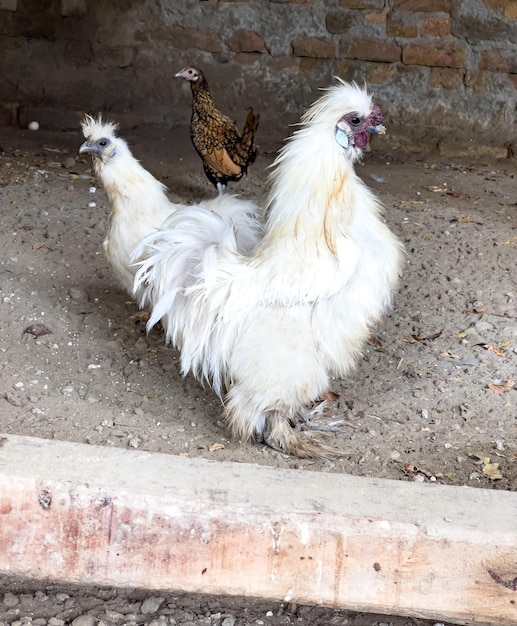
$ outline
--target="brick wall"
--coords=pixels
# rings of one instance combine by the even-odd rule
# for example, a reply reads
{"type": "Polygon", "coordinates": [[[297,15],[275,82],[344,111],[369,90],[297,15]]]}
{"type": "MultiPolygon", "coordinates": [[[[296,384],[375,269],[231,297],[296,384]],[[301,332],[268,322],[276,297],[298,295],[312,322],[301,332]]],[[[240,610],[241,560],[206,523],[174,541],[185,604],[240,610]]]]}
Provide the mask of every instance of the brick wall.
{"type": "Polygon", "coordinates": [[[490,149],[503,156],[517,140],[517,0],[121,0],[117,2],[81,0],[0,0],[0,124],[26,124],[30,117],[50,126],[77,126],[77,111],[109,110],[124,123],[187,124],[190,102],[189,85],[172,76],[186,63],[195,63],[204,68],[220,108],[240,121],[246,106],[253,104],[273,131],[285,133],[285,124],[295,121],[318,95],[318,89],[331,83],[333,75],[368,84],[385,114],[392,141],[413,149],[438,150],[448,154],[490,149]]]}

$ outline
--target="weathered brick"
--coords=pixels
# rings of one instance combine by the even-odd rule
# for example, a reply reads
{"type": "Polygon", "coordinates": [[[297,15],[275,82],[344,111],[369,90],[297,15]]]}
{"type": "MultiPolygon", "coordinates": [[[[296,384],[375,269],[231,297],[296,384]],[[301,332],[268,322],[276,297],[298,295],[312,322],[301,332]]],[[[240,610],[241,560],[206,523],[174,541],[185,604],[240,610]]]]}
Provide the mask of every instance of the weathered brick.
{"type": "Polygon", "coordinates": [[[406,44],[402,50],[402,62],[407,65],[417,65],[433,67],[443,67],[460,68],[465,66],[465,48],[456,42],[452,42],[448,45],[442,45],[438,47],[427,46],[418,44],[406,44]]]}
{"type": "Polygon", "coordinates": [[[221,44],[217,33],[209,30],[203,30],[192,28],[186,28],[176,27],[170,30],[170,40],[173,46],[177,49],[188,49],[193,48],[213,53],[222,52],[221,44]]]}
{"type": "Polygon", "coordinates": [[[431,87],[443,88],[445,89],[452,90],[460,88],[463,84],[463,74],[462,70],[439,67],[434,67],[431,69],[430,82],[431,87]]]}
{"type": "Polygon", "coordinates": [[[351,9],[383,9],[385,4],[384,0],[340,0],[339,5],[351,9]]]}
{"type": "Polygon", "coordinates": [[[452,7],[452,0],[391,0],[390,4],[392,9],[396,9],[401,11],[420,12],[450,12],[452,7]]]}
{"type": "Polygon", "coordinates": [[[498,49],[484,50],[481,54],[478,66],[479,70],[485,70],[497,72],[517,73],[517,59],[510,55],[510,52],[505,52],[498,49]]]}
{"type": "Polygon", "coordinates": [[[340,55],[346,58],[382,62],[397,62],[401,60],[401,48],[395,43],[378,39],[352,39],[347,38],[341,40],[340,55]]]}
{"type": "Polygon", "coordinates": [[[73,16],[84,15],[88,12],[87,0],[61,0],[61,15],[66,16],[73,16]]]}
{"type": "Polygon", "coordinates": [[[16,12],[18,7],[18,1],[16,0],[0,0],[0,10],[3,10],[16,12]]]}
{"type": "Polygon", "coordinates": [[[333,11],[326,14],[325,21],[326,30],[330,33],[336,34],[349,33],[354,23],[354,17],[351,13],[342,11],[333,11]]]}
{"type": "Polygon", "coordinates": [[[333,59],[336,55],[336,47],[334,42],[326,39],[314,38],[307,38],[305,39],[298,39],[291,42],[292,51],[295,56],[333,59]]]}
{"type": "Polygon", "coordinates": [[[18,122],[18,117],[19,103],[9,102],[0,102],[0,126],[15,126],[18,122]]]}
{"type": "Polygon", "coordinates": [[[386,12],[382,11],[372,11],[364,14],[364,19],[369,22],[377,24],[382,24],[386,23],[387,17],[386,12]]]}
{"type": "Polygon", "coordinates": [[[366,82],[369,84],[384,84],[393,78],[397,73],[397,68],[395,64],[383,63],[370,63],[366,68],[366,82]]]}
{"type": "Polygon", "coordinates": [[[432,16],[426,16],[421,19],[419,28],[420,32],[420,36],[424,37],[428,36],[435,37],[448,37],[451,33],[451,22],[450,17],[432,16]]]}
{"type": "Polygon", "coordinates": [[[489,79],[492,73],[484,71],[478,71],[472,72],[468,71],[465,76],[465,86],[469,89],[475,94],[480,95],[484,95],[488,93],[489,87],[489,79]]]}
{"type": "Polygon", "coordinates": [[[85,41],[67,41],[65,47],[65,52],[66,58],[76,63],[90,63],[93,58],[93,53],[92,48],[90,43],[85,41]]]}
{"type": "Polygon", "coordinates": [[[131,47],[117,47],[115,48],[107,46],[99,45],[94,47],[94,58],[99,65],[103,67],[113,67],[122,68],[131,66],[135,57],[135,49],[131,47]]]}
{"type": "Polygon", "coordinates": [[[232,34],[231,38],[227,42],[229,49],[235,52],[246,52],[269,53],[263,38],[259,34],[252,30],[242,29],[238,29],[232,34]]]}
{"type": "Polygon", "coordinates": [[[418,29],[416,25],[412,24],[406,24],[402,18],[395,18],[388,15],[387,19],[386,28],[386,33],[388,37],[415,38],[418,36],[418,29]]]}
{"type": "Polygon", "coordinates": [[[504,16],[508,19],[517,19],[517,2],[507,2],[504,8],[504,16]]]}

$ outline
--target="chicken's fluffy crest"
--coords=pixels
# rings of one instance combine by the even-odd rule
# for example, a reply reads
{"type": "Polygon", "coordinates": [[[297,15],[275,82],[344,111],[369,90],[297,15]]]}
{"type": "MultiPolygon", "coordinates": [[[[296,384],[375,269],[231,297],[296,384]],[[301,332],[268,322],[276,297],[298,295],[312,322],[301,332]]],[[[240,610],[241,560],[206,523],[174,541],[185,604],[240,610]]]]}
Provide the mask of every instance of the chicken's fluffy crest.
{"type": "Polygon", "coordinates": [[[91,138],[100,138],[107,135],[116,136],[116,132],[118,129],[118,124],[111,121],[106,121],[102,119],[102,115],[100,114],[95,118],[87,113],[81,122],[81,126],[83,134],[86,139],[91,138]]]}

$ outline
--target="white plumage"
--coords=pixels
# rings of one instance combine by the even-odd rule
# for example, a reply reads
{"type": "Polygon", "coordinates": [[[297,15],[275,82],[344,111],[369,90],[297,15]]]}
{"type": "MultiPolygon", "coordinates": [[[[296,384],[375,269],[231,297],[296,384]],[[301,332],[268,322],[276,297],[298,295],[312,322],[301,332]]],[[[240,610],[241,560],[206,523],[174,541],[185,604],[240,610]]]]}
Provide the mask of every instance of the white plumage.
{"type": "MultiPolygon", "coordinates": [[[[164,220],[176,210],[187,205],[173,203],[168,199],[166,187],[159,181],[134,158],[125,140],[116,135],[117,126],[113,122],[103,121],[101,115],[96,119],[88,115],[83,120],[81,127],[86,141],[80,146],[79,153],[91,153],[95,173],[105,188],[111,207],[107,232],[103,244],[106,257],[122,287],[132,294],[136,268],[131,259],[132,250],[145,236],[157,230],[164,220]]],[[[242,253],[247,254],[256,244],[263,230],[255,218],[256,207],[250,202],[226,195],[223,203],[219,197],[204,201],[199,205],[209,210],[218,211],[230,228],[235,228],[238,248],[242,253]]]]}
{"type": "Polygon", "coordinates": [[[332,87],[303,116],[301,126],[284,147],[275,161],[264,236],[250,255],[239,254],[232,230],[224,220],[203,208],[180,208],[137,247],[136,256],[141,257],[134,290],[153,305],[150,327],[163,318],[169,340],[180,349],[183,373],[192,372],[200,379],[206,379],[223,399],[226,423],[238,439],[262,438],[275,449],[301,456],[318,456],[327,452],[294,426],[308,405],[329,389],[330,375],[346,376],[354,365],[371,328],[389,306],[402,261],[401,245],[380,217],[380,203],[357,176],[352,165],[368,144],[368,132],[383,132],[382,116],[368,94],[356,85],[341,83],[332,87]]]}

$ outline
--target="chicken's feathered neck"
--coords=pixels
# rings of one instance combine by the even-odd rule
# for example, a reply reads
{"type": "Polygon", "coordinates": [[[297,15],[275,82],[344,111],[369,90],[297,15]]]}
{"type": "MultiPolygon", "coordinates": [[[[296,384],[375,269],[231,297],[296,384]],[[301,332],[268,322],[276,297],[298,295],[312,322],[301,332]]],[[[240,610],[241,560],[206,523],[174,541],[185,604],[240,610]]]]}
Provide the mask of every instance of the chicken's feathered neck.
{"type": "Polygon", "coordinates": [[[274,171],[270,178],[272,185],[269,199],[265,243],[267,238],[276,239],[280,237],[291,241],[305,252],[312,250],[320,253],[324,248],[334,256],[336,252],[336,238],[345,235],[356,208],[356,198],[358,191],[369,193],[355,173],[351,159],[335,138],[335,129],[329,125],[307,124],[297,131],[282,150],[274,164],[274,171]]]}
{"type": "Polygon", "coordinates": [[[118,140],[114,156],[104,161],[94,160],[94,168],[97,175],[101,180],[110,201],[113,213],[120,211],[127,211],[128,199],[131,199],[131,204],[142,208],[151,208],[162,203],[166,197],[165,186],[146,170],[132,154],[125,144],[118,140]]]}
{"type": "Polygon", "coordinates": [[[192,94],[195,95],[199,93],[199,92],[203,92],[210,95],[210,91],[208,83],[205,77],[202,73],[199,73],[199,79],[191,82],[191,86],[192,94]]]}

